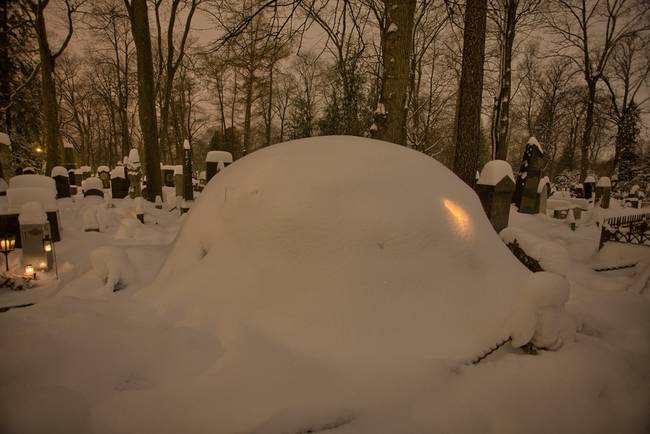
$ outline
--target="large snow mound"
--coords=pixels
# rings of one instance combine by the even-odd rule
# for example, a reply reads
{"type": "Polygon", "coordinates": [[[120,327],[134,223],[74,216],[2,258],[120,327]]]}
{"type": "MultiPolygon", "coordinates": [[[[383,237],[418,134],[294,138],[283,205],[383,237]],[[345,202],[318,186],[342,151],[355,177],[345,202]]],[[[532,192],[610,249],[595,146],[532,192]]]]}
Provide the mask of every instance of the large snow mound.
{"type": "Polygon", "coordinates": [[[190,212],[172,250],[157,279],[144,294],[161,310],[178,316],[183,323],[212,327],[225,345],[243,330],[254,330],[292,350],[320,358],[374,364],[424,358],[458,359],[472,356],[506,322],[518,285],[528,272],[516,261],[491,227],[474,192],[444,166],[427,156],[397,145],[369,139],[339,136],[304,139],[268,147],[235,162],[210,183],[190,212]]]}

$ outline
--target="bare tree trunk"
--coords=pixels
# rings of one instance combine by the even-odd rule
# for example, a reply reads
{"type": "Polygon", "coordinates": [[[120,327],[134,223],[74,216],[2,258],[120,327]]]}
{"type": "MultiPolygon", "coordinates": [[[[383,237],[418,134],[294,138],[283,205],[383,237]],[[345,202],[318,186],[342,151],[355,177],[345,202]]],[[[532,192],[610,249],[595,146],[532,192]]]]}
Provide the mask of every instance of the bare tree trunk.
{"type": "Polygon", "coordinates": [[[245,100],[244,129],[243,143],[241,152],[242,156],[246,155],[250,151],[251,141],[251,122],[253,98],[254,84],[255,77],[254,76],[254,71],[249,71],[247,76],[245,85],[246,89],[245,100]]]}
{"type": "Polygon", "coordinates": [[[583,138],[581,146],[580,175],[580,182],[583,182],[586,178],[589,167],[589,152],[591,148],[592,131],[594,123],[594,114],[596,90],[596,81],[588,81],[586,112],[585,124],[583,134],[583,138]]]}
{"type": "Polygon", "coordinates": [[[508,148],[509,122],[509,110],[511,94],[511,74],[512,54],[514,41],[517,9],[519,0],[507,0],[506,13],[506,20],[502,35],[503,39],[503,44],[501,48],[501,53],[499,77],[499,91],[495,100],[492,123],[491,132],[493,151],[492,159],[506,160],[508,148]]]}
{"type": "MultiPolygon", "coordinates": [[[[10,135],[12,131],[12,119],[10,103],[11,93],[9,48],[8,23],[8,0],[0,0],[0,107],[4,107],[4,121],[6,133],[10,135]]],[[[0,178],[4,178],[4,173],[2,165],[0,160],[0,178]]]]}
{"type": "Polygon", "coordinates": [[[54,72],[55,60],[50,49],[47,37],[47,33],[45,23],[44,12],[40,7],[36,14],[35,26],[38,39],[40,61],[41,65],[40,69],[41,75],[41,94],[43,122],[46,151],[46,172],[49,173],[54,166],[58,165],[60,161],[59,144],[60,134],[59,127],[58,104],[54,79],[54,72]]]}
{"type": "Polygon", "coordinates": [[[481,109],[485,47],[485,39],[487,4],[486,0],[468,0],[466,5],[462,65],[456,116],[455,135],[455,156],[453,170],[461,179],[471,186],[475,184],[481,133],[481,109]]]}
{"type": "Polygon", "coordinates": [[[145,160],[145,173],[147,177],[147,188],[149,199],[153,200],[158,195],[162,196],[160,162],[155,101],[154,77],[148,14],[148,10],[146,0],[132,0],[131,5],[125,0],[129,13],[134,41],[136,46],[138,89],[138,100],[139,118],[144,146],[145,160]]]}
{"type": "Polygon", "coordinates": [[[383,140],[406,146],[406,128],[407,110],[406,103],[410,80],[410,71],[413,31],[413,22],[416,4],[416,0],[384,0],[386,19],[386,28],[382,29],[383,45],[382,43],[383,73],[381,88],[381,100],[385,109],[385,117],[378,125],[378,137],[383,140]]]}

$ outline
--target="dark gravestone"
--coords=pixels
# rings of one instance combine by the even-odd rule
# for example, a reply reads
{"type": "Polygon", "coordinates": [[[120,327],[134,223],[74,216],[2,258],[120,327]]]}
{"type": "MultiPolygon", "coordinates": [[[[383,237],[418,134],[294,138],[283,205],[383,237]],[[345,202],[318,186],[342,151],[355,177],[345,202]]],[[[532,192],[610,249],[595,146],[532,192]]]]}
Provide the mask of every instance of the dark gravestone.
{"type": "Polygon", "coordinates": [[[595,180],[593,176],[587,176],[583,184],[584,194],[584,198],[588,200],[591,200],[595,192],[595,180]]]}
{"type": "Polygon", "coordinates": [[[67,176],[58,175],[53,177],[56,185],[57,193],[57,199],[63,198],[70,197],[71,193],[70,190],[69,177],[67,176]]]}
{"type": "Polygon", "coordinates": [[[189,211],[190,204],[193,200],[193,196],[192,159],[192,152],[190,144],[187,138],[184,142],[183,163],[183,197],[184,201],[181,207],[181,212],[183,213],[189,211]]]}
{"type": "Polygon", "coordinates": [[[233,160],[231,153],[224,151],[209,151],[206,156],[206,184],[221,170],[231,164],[233,160]]]}
{"type": "Polygon", "coordinates": [[[495,230],[498,233],[508,226],[510,209],[512,201],[512,196],[515,189],[511,167],[507,162],[499,160],[493,160],[486,164],[475,186],[475,190],[487,215],[495,230]]]}
{"type": "Polygon", "coordinates": [[[534,214],[538,213],[538,202],[537,191],[541,175],[543,164],[543,152],[537,140],[532,136],[526,145],[521,166],[517,178],[513,201],[521,213],[534,214]]]}
{"type": "Polygon", "coordinates": [[[57,199],[69,197],[71,196],[70,189],[69,178],[68,173],[66,168],[61,166],[56,166],[52,168],[51,175],[55,182],[57,193],[57,199]]]}
{"type": "Polygon", "coordinates": [[[111,171],[111,188],[112,198],[121,199],[125,198],[128,194],[129,186],[126,178],[124,166],[118,166],[111,171]]]}
{"type": "Polygon", "coordinates": [[[174,187],[174,170],[173,166],[164,166],[161,170],[162,179],[163,181],[163,185],[167,187],[174,187]]]}

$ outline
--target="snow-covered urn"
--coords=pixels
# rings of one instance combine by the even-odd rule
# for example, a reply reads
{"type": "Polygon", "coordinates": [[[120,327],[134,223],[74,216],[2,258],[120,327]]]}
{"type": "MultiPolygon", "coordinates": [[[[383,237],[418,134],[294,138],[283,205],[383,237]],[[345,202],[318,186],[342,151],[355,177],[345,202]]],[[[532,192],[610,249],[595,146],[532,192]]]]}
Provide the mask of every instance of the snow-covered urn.
{"type": "Polygon", "coordinates": [[[138,150],[134,148],[130,150],[126,167],[127,167],[130,184],[130,188],[131,198],[141,197],[141,187],[142,173],[140,160],[138,150]]]}
{"type": "Polygon", "coordinates": [[[106,288],[114,292],[124,288],[137,280],[137,276],[136,272],[129,262],[127,254],[122,248],[115,246],[106,246],[95,249],[90,256],[90,260],[93,271],[99,278],[105,282],[106,288]]]}
{"type": "Polygon", "coordinates": [[[513,347],[519,348],[531,343],[537,349],[557,350],[565,344],[573,342],[575,338],[576,326],[572,318],[565,310],[565,305],[569,297],[569,283],[564,277],[548,272],[539,272],[530,274],[517,296],[508,325],[513,347]]]}
{"type": "Polygon", "coordinates": [[[513,173],[510,164],[505,161],[499,160],[492,160],[485,165],[478,179],[475,189],[481,201],[481,203],[496,232],[498,233],[508,226],[510,207],[515,186],[513,173]]]}
{"type": "Polygon", "coordinates": [[[543,159],[544,153],[539,143],[535,137],[530,137],[525,149],[522,162],[516,182],[516,187],[513,201],[522,213],[534,214],[538,213],[538,209],[537,190],[541,176],[541,172],[543,165],[543,159]]]}

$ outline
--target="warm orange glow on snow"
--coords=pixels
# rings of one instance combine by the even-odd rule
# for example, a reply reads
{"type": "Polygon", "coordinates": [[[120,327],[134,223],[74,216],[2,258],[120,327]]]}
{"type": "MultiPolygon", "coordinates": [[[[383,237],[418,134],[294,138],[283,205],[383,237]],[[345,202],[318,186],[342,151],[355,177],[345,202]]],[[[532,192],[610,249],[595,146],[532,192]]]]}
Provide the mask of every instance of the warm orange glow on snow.
{"type": "Polygon", "coordinates": [[[456,226],[459,232],[464,235],[468,235],[470,230],[470,220],[469,216],[464,209],[454,202],[448,199],[443,199],[443,203],[453,218],[456,226]]]}

